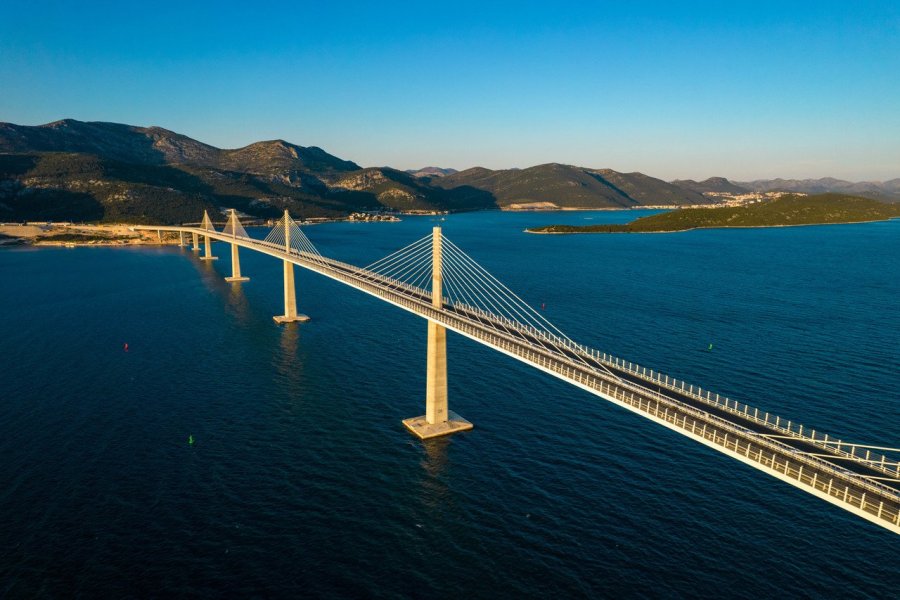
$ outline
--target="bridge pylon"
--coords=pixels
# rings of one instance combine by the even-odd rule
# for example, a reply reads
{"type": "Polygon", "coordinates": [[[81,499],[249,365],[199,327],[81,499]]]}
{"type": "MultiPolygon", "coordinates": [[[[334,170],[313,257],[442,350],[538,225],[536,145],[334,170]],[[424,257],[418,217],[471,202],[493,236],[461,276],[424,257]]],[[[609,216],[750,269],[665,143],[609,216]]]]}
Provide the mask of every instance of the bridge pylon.
{"type": "MultiPolygon", "coordinates": [[[[302,314],[298,314],[296,304],[296,296],[294,278],[294,264],[288,260],[283,260],[284,298],[285,311],[283,315],[273,316],[275,323],[303,322],[309,320],[309,316],[302,314]]],[[[286,208],[283,219],[284,225],[285,253],[292,254],[290,235],[290,226],[293,222],[286,208]]]]}
{"type": "MultiPolygon", "coordinates": [[[[426,379],[426,414],[422,416],[403,420],[403,424],[415,435],[422,439],[432,438],[472,429],[473,424],[448,409],[446,339],[446,327],[428,319],[426,379]]],[[[442,233],[440,227],[434,227],[432,239],[432,307],[441,311],[444,304],[442,266],[442,233]]]]}
{"type": "MultiPolygon", "coordinates": [[[[243,277],[241,273],[238,247],[236,243],[231,243],[232,275],[225,278],[226,281],[233,282],[238,282],[249,281],[249,277],[243,277]]],[[[229,217],[229,221],[225,229],[226,233],[230,232],[233,238],[236,238],[239,231],[244,231],[237,218],[235,210],[232,209],[229,217]]]]}
{"type": "MultiPolygon", "coordinates": [[[[211,240],[208,235],[204,235],[204,255],[199,259],[204,260],[218,260],[218,257],[212,255],[211,244],[211,240]]],[[[204,211],[204,216],[201,225],[202,229],[215,231],[215,230],[207,211],[204,211]]]]}

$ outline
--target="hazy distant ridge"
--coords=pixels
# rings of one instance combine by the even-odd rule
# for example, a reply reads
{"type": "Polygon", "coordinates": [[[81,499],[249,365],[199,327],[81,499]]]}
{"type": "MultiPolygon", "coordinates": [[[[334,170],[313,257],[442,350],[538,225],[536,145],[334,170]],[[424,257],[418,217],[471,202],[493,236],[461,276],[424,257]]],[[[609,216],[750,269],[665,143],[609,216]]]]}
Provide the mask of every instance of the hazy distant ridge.
{"type": "Polygon", "coordinates": [[[880,199],[900,199],[900,178],[882,182],[873,181],[853,182],[826,177],[818,179],[780,179],[757,180],[746,182],[737,182],[740,186],[752,191],[789,191],[813,194],[832,192],[849,194],[880,199]]]}
{"type": "Polygon", "coordinates": [[[458,171],[452,168],[443,168],[430,166],[419,169],[412,169],[405,171],[416,177],[440,177],[457,173],[458,171]]]}
{"type": "Polygon", "coordinates": [[[692,180],[675,180],[670,183],[684,188],[692,190],[702,194],[709,193],[743,194],[749,192],[749,189],[736,184],[723,177],[712,177],[700,182],[692,180]]]}

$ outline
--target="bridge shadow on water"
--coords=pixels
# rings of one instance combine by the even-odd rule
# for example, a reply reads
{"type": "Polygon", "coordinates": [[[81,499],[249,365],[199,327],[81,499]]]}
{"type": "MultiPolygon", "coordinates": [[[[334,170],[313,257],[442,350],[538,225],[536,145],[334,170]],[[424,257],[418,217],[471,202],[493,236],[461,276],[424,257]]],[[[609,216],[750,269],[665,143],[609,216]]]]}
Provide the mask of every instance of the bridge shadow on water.
{"type": "Polygon", "coordinates": [[[448,486],[441,480],[448,466],[448,449],[453,440],[446,437],[441,437],[421,441],[425,455],[421,463],[423,469],[421,485],[424,495],[425,503],[436,509],[441,509],[441,500],[449,494],[448,486]]]}
{"type": "Polygon", "coordinates": [[[183,253],[190,257],[190,262],[201,276],[201,281],[211,294],[223,300],[223,306],[231,316],[235,318],[241,326],[246,327],[253,323],[253,310],[243,288],[243,282],[229,282],[224,280],[221,273],[217,270],[212,261],[204,261],[188,248],[182,248],[183,253]]]}
{"type": "Polygon", "coordinates": [[[300,386],[303,382],[304,362],[298,352],[300,340],[300,325],[296,323],[288,323],[280,326],[281,330],[279,339],[280,350],[274,362],[276,368],[281,375],[290,382],[292,388],[300,386]]]}
{"type": "Polygon", "coordinates": [[[249,301],[242,287],[242,282],[229,282],[226,299],[228,308],[230,313],[237,318],[242,325],[248,325],[251,320],[251,309],[249,301]]]}

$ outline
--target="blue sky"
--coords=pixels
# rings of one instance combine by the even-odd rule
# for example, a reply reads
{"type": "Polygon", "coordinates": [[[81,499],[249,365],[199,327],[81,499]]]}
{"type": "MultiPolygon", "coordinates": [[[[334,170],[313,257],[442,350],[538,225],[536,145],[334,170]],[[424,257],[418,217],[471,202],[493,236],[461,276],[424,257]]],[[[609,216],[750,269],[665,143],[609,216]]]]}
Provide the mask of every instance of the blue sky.
{"type": "Polygon", "coordinates": [[[551,161],[642,172],[667,179],[724,176],[734,179],[831,176],[856,180],[900,178],[900,2],[735,2],[455,3],[147,2],[124,7],[120,2],[57,2],[4,0],[0,28],[0,120],[33,125],[68,117],[165,127],[221,147],[238,147],[257,140],[281,138],[302,145],[315,145],[364,165],[518,168],[551,161]]]}

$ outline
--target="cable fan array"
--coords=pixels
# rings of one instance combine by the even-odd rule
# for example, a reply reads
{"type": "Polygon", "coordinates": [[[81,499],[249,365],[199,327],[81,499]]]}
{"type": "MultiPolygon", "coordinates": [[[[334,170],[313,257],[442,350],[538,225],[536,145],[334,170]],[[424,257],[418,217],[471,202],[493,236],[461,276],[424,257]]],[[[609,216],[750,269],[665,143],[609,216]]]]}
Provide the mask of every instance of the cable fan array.
{"type": "Polygon", "coordinates": [[[289,244],[291,251],[307,259],[317,262],[323,262],[323,257],[293,219],[285,214],[278,222],[265,239],[263,243],[284,251],[286,248],[286,233],[289,237],[289,244]],[[287,219],[287,229],[285,225],[287,219]]]}
{"type": "Polygon", "coordinates": [[[433,267],[432,260],[432,248],[433,238],[430,234],[357,271],[357,275],[368,276],[374,274],[393,283],[417,292],[424,293],[430,291],[433,267]]]}
{"type": "Polygon", "coordinates": [[[571,357],[591,366],[598,366],[593,361],[588,362],[587,357],[581,355],[582,347],[572,340],[553,324],[447,238],[443,238],[442,251],[442,269],[445,303],[453,308],[455,312],[464,314],[486,326],[494,328],[532,344],[539,344],[559,350],[565,349],[576,352],[571,357]]]}
{"type": "Polygon", "coordinates": [[[249,238],[249,236],[237,217],[235,211],[232,210],[227,223],[222,231],[223,234],[229,235],[236,237],[249,238]]]}
{"type": "Polygon", "coordinates": [[[200,224],[200,229],[211,231],[216,231],[210,218],[207,211],[204,211],[204,215],[202,220],[200,224]]]}
{"type": "MultiPolygon", "coordinates": [[[[443,297],[444,308],[489,328],[532,344],[567,353],[571,358],[592,367],[608,370],[589,355],[585,348],[576,343],[446,237],[441,236],[443,297]]],[[[358,275],[380,280],[423,297],[430,296],[433,272],[433,236],[429,235],[357,271],[358,275]]]]}

